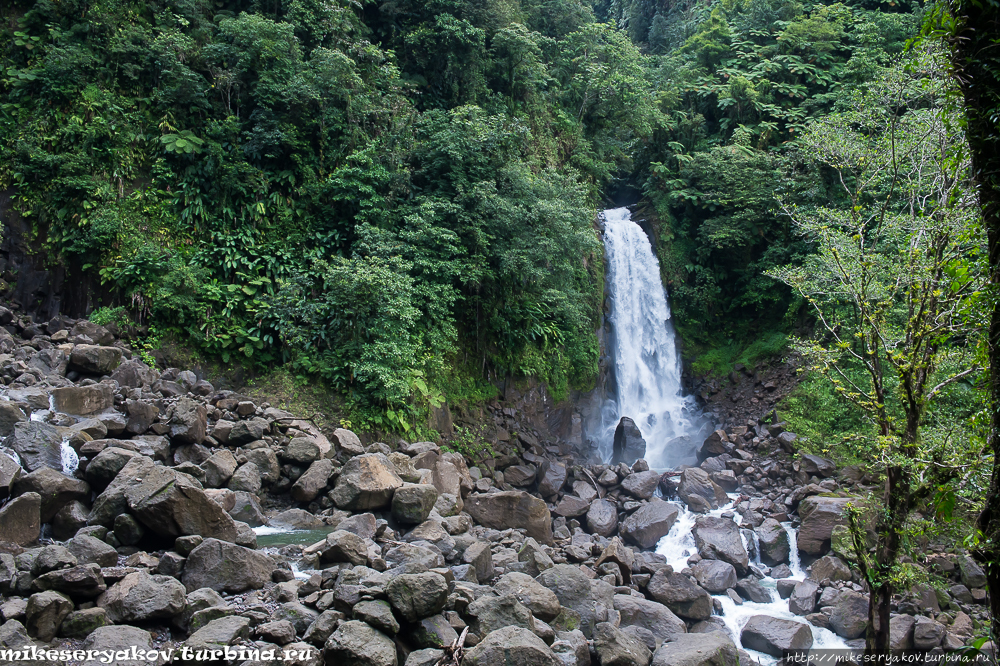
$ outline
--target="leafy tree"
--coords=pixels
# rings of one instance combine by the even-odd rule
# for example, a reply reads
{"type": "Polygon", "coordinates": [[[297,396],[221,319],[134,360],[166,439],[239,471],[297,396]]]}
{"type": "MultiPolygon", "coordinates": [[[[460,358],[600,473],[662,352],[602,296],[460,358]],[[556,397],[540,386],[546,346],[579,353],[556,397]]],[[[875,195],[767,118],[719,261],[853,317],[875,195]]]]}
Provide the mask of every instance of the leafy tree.
{"type": "Polygon", "coordinates": [[[797,341],[796,347],[812,361],[814,369],[830,379],[838,393],[873,422],[879,435],[868,453],[886,479],[885,494],[875,512],[876,546],[870,555],[857,522],[852,523],[860,568],[871,590],[867,650],[888,652],[892,592],[906,583],[905,568],[899,564],[909,512],[941,485],[962,465],[941,443],[921,436],[928,408],[949,385],[980,372],[977,337],[983,329],[985,271],[982,234],[970,184],[968,154],[952,110],[947,105],[948,85],[940,60],[929,55],[905,68],[892,69],[866,94],[854,100],[855,111],[831,115],[806,130],[802,147],[832,171],[848,202],[844,207],[823,207],[810,216],[786,207],[798,230],[817,242],[817,252],[802,264],[768,272],[795,289],[814,311],[822,333],[818,339],[797,341]]]}

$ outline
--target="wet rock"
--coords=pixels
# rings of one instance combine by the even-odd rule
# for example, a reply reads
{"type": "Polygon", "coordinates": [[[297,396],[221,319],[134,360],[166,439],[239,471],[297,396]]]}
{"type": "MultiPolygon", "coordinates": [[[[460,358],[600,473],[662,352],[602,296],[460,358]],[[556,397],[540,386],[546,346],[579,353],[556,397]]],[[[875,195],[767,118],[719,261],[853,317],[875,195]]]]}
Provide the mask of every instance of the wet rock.
{"type": "Polygon", "coordinates": [[[44,642],[50,642],[56,635],[59,627],[65,618],[74,608],[74,604],[66,595],[53,591],[46,591],[34,594],[29,597],[25,612],[25,627],[29,635],[33,636],[44,642]]]}
{"type": "Polygon", "coordinates": [[[846,580],[847,581],[851,580],[852,574],[849,568],[843,561],[836,557],[832,556],[825,556],[814,562],[811,568],[810,577],[817,581],[829,580],[834,581],[846,580]]]}
{"type": "Polygon", "coordinates": [[[690,467],[682,470],[680,480],[677,489],[677,493],[689,506],[691,510],[700,513],[704,513],[710,510],[718,508],[729,499],[724,490],[710,478],[709,473],[699,468],[690,467]]]}
{"type": "Polygon", "coordinates": [[[709,559],[718,559],[732,564],[739,575],[746,575],[749,565],[749,557],[741,537],[739,528],[733,520],[723,517],[703,516],[696,519],[695,525],[692,530],[698,550],[702,557],[709,559]]]}
{"type": "Polygon", "coordinates": [[[639,428],[630,417],[622,417],[617,426],[614,435],[612,465],[623,462],[630,465],[637,460],[645,457],[646,443],[639,428]]]}
{"type": "Polygon", "coordinates": [[[114,393],[111,386],[101,383],[88,386],[72,386],[53,389],[51,393],[51,402],[55,411],[74,415],[85,416],[102,412],[111,409],[114,404],[114,393]]]}
{"type": "Polygon", "coordinates": [[[105,609],[95,607],[69,613],[61,624],[58,632],[59,636],[70,638],[86,638],[97,629],[110,625],[105,609]]]}
{"type": "Polygon", "coordinates": [[[798,548],[800,552],[811,555],[823,555],[829,550],[831,537],[835,525],[846,525],[846,520],[843,515],[845,507],[853,501],[856,505],[859,500],[855,498],[812,496],[804,499],[800,502],[798,509],[799,515],[802,521],[797,537],[798,548]]]}
{"type": "Polygon", "coordinates": [[[742,644],[747,648],[768,654],[777,658],[782,658],[784,652],[795,650],[807,650],[812,647],[813,641],[812,633],[808,624],[765,615],[755,615],[748,620],[741,633],[740,639],[742,644]]]}
{"type": "Polygon", "coordinates": [[[97,601],[97,605],[105,610],[111,622],[117,624],[136,622],[145,622],[150,620],[173,617],[184,610],[186,603],[186,593],[183,585],[173,577],[159,575],[151,575],[145,571],[138,571],[129,574],[109,588],[97,601]]]}
{"type": "Polygon", "coordinates": [[[773,600],[770,591],[761,584],[758,579],[752,577],[748,577],[739,580],[734,587],[735,591],[745,600],[763,604],[769,603],[773,600]]]}
{"type": "Polygon", "coordinates": [[[652,656],[651,651],[638,639],[620,630],[610,623],[605,622],[597,624],[594,640],[595,651],[602,666],[648,666],[652,656]]]}
{"type": "Polygon", "coordinates": [[[37,541],[40,534],[41,524],[40,518],[41,498],[38,493],[28,492],[10,501],[0,508],[0,541],[5,541],[23,546],[27,546],[37,541]]]}
{"type": "Polygon", "coordinates": [[[130,359],[122,362],[111,374],[111,379],[116,380],[121,387],[140,388],[154,384],[159,379],[159,373],[144,363],[134,359],[130,359]]]}
{"type": "Polygon", "coordinates": [[[495,529],[524,528],[529,536],[545,544],[552,544],[551,516],[545,502],[523,491],[504,491],[495,493],[469,495],[465,501],[465,509],[478,524],[495,529]]]}
{"type": "Polygon", "coordinates": [[[466,653],[462,666],[562,666],[550,648],[532,632],[522,627],[508,626],[490,633],[477,645],[466,653]]]}
{"type": "Polygon", "coordinates": [[[344,465],[335,487],[330,496],[339,509],[354,511],[381,509],[390,505],[394,491],[403,485],[403,481],[396,473],[393,465],[383,453],[354,456],[344,465]]]}
{"type": "Polygon", "coordinates": [[[112,373],[120,364],[123,352],[119,348],[93,345],[75,345],[72,350],[69,360],[69,368],[88,374],[104,375],[112,373]]]}
{"type": "Polygon", "coordinates": [[[484,594],[469,605],[467,612],[472,618],[471,628],[480,636],[485,635],[507,626],[518,626],[535,632],[535,621],[530,611],[512,594],[505,594],[498,596],[491,594],[484,594]]]}
{"type": "Polygon", "coordinates": [[[405,524],[418,524],[425,521],[434,507],[438,497],[438,490],[431,484],[404,484],[395,491],[391,503],[393,517],[399,522],[405,524]]]}
{"type": "Polygon", "coordinates": [[[651,596],[658,602],[663,604],[675,614],[683,618],[694,620],[703,620],[709,618],[712,614],[713,607],[711,598],[706,591],[694,583],[685,575],[671,572],[669,567],[658,570],[650,580],[647,588],[651,596]]]}
{"type": "Polygon", "coordinates": [[[849,640],[858,638],[864,635],[868,625],[868,612],[869,600],[866,596],[851,590],[846,589],[841,591],[830,614],[830,629],[839,636],[849,640]]]}
{"type": "Polygon", "coordinates": [[[382,633],[362,621],[352,620],[341,624],[326,642],[324,653],[328,664],[343,664],[347,666],[398,666],[396,648],[392,640],[382,633]]]}
{"type": "Polygon", "coordinates": [[[767,518],[756,530],[760,551],[761,561],[768,566],[775,566],[788,562],[790,547],[787,532],[778,521],[772,518],[767,518]]]}
{"type": "Polygon", "coordinates": [[[727,589],[735,587],[738,579],[736,570],[730,563],[719,560],[704,559],[692,566],[692,571],[699,585],[711,594],[723,594],[727,589]]]}
{"type": "Polygon", "coordinates": [[[623,490],[638,499],[648,500],[653,496],[659,483],[660,477],[660,473],[653,471],[645,471],[631,474],[622,481],[622,486],[623,490]]]}
{"type": "Polygon", "coordinates": [[[563,487],[567,480],[567,470],[564,465],[556,462],[546,461],[539,467],[538,474],[538,493],[544,497],[549,497],[557,494],[563,487]]]}
{"type": "Polygon", "coordinates": [[[587,528],[590,533],[606,537],[610,537],[616,532],[618,523],[617,511],[615,505],[608,501],[603,499],[598,499],[592,503],[587,513],[587,528]]]}
{"type": "Polygon", "coordinates": [[[671,640],[678,635],[687,632],[684,622],[669,609],[662,604],[642,598],[629,595],[615,594],[613,608],[620,613],[622,627],[636,626],[647,630],[656,638],[662,640],[671,640]]]}
{"type": "Polygon", "coordinates": [[[407,621],[414,622],[426,617],[439,613],[444,607],[448,594],[448,585],[444,577],[439,574],[431,572],[416,574],[403,574],[395,577],[386,586],[386,593],[389,601],[393,607],[407,621]]]}
{"type": "Polygon", "coordinates": [[[576,612],[580,618],[578,627],[586,636],[592,636],[597,622],[596,613],[596,604],[601,603],[606,608],[613,607],[614,588],[600,580],[591,581],[577,566],[566,564],[557,564],[538,575],[538,582],[555,593],[562,607],[576,612]]]}
{"type": "Polygon", "coordinates": [[[804,616],[813,613],[816,608],[816,601],[819,588],[817,583],[808,579],[799,582],[795,585],[789,598],[789,611],[796,615],[804,616]]]}
{"type": "Polygon", "coordinates": [[[523,573],[513,572],[503,575],[494,586],[494,590],[499,594],[510,594],[514,596],[536,617],[546,622],[555,619],[558,615],[561,607],[558,598],[555,593],[542,585],[533,578],[523,573]]]}
{"type": "Polygon", "coordinates": [[[213,538],[208,538],[191,551],[187,558],[181,580],[188,592],[203,588],[234,593],[250,589],[260,589],[270,581],[275,565],[274,561],[264,553],[213,538]]]}
{"type": "Polygon", "coordinates": [[[740,666],[746,662],[741,662],[738,649],[727,634],[714,633],[680,634],[669,642],[664,642],[654,653],[652,662],[653,666],[740,666]]]}
{"type": "Polygon", "coordinates": [[[45,467],[60,471],[62,470],[62,458],[61,453],[62,437],[56,428],[46,423],[38,421],[15,422],[13,435],[7,439],[7,446],[16,452],[20,458],[22,468],[29,473],[45,467]]]}
{"type": "Polygon", "coordinates": [[[234,542],[237,537],[236,524],[221,506],[211,500],[193,478],[165,467],[148,464],[144,467],[142,476],[127,478],[128,485],[122,490],[128,508],[139,521],[159,534],[177,536],[195,534],[234,542]]]}

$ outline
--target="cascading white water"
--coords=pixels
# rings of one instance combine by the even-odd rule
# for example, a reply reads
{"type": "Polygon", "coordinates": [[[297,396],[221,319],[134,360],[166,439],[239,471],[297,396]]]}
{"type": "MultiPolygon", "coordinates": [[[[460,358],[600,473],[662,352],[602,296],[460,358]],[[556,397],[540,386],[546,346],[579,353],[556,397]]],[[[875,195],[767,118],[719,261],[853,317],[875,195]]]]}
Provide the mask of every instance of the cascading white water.
{"type": "Polygon", "coordinates": [[[659,264],[648,238],[626,208],[604,210],[604,235],[607,263],[607,290],[612,328],[611,351],[614,361],[615,394],[602,406],[600,431],[597,435],[601,454],[606,460],[611,458],[614,431],[621,417],[628,417],[635,421],[646,442],[646,459],[651,467],[659,469],[673,467],[692,458],[702,422],[693,400],[682,394],[681,370],[666,292],[661,280],[659,264]]]}

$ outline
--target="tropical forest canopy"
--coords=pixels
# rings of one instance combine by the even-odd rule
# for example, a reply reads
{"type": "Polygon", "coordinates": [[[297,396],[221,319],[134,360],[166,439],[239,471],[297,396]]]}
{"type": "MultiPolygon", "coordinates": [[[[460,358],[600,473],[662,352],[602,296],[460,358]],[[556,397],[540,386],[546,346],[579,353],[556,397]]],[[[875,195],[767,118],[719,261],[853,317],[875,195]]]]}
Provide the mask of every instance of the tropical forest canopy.
{"type": "MultiPolygon", "coordinates": [[[[883,92],[900,81],[940,81],[945,67],[931,44],[907,50],[926,13],[922,2],[754,0],[695,2],[656,0],[385,0],[43,0],[7,4],[0,58],[0,183],[30,227],[36,249],[76,274],[95,274],[113,296],[104,305],[221,360],[289,366],[342,392],[360,417],[390,428],[415,422],[441,399],[483,396],[493,379],[531,375],[544,380],[557,398],[595,385],[600,351],[595,331],[602,325],[603,259],[594,213],[613,204],[638,202],[653,231],[677,323],[688,347],[717,360],[756,340],[767,350],[816,324],[809,294],[787,277],[823,255],[823,240],[797,220],[885,200],[895,215],[913,204],[914,192],[882,178],[858,186],[856,164],[815,153],[816,132],[854,131],[859,142],[872,136],[846,115],[869,103],[878,120],[928,110],[960,137],[957,103],[947,90],[890,100],[883,92]]],[[[959,223],[960,259],[973,262],[978,241],[959,223]]],[[[906,224],[878,248],[885,255],[907,247],[906,224]]],[[[850,318],[850,303],[830,303],[836,317],[850,318]]]]}

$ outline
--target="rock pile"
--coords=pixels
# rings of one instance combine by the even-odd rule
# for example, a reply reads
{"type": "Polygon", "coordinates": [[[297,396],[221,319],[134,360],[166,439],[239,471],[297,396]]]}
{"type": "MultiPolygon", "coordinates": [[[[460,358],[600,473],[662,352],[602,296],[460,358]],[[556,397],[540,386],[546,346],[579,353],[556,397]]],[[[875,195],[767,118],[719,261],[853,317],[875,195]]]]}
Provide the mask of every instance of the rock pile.
{"type": "MultiPolygon", "coordinates": [[[[662,476],[640,459],[609,465],[579,465],[565,442],[542,442],[534,432],[505,432],[498,456],[474,462],[433,442],[366,443],[346,428],[323,433],[308,420],[214,386],[191,371],[151,369],[135,358],[113,329],[59,318],[38,325],[0,309],[0,393],[0,502],[0,649],[37,645],[86,650],[148,648],[175,650],[174,664],[196,650],[237,649],[231,664],[362,664],[366,666],[431,666],[464,649],[464,664],[736,665],[742,655],[718,617],[723,593],[737,603],[771,600],[760,581],[770,575],[801,622],[761,616],[748,622],[740,637],[744,646],[770,654],[811,644],[810,622],[852,640],[863,634],[867,618],[865,590],[845,563],[841,506],[866,490],[863,476],[811,456],[792,457],[796,438],[779,424],[751,424],[713,433],[701,448],[700,465],[662,476]],[[729,503],[732,492],[741,492],[730,513],[700,516],[694,525],[695,549],[679,572],[652,550],[678,519],[676,496],[703,515],[729,503]],[[254,527],[312,531],[307,543],[259,548],[254,527]],[[790,580],[792,545],[814,560],[808,580],[790,580]],[[802,520],[794,545],[781,523],[802,520]]],[[[924,649],[960,647],[972,636],[984,595],[982,574],[968,558],[940,552],[929,565],[956,582],[946,594],[920,589],[900,600],[893,626],[902,644],[924,649]]],[[[498,431],[517,422],[517,414],[493,410],[498,431]]]]}

